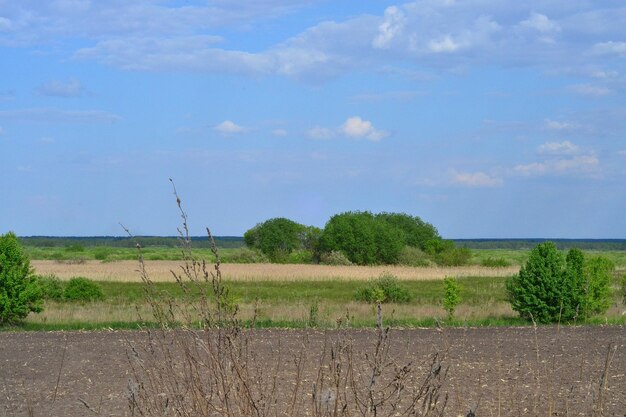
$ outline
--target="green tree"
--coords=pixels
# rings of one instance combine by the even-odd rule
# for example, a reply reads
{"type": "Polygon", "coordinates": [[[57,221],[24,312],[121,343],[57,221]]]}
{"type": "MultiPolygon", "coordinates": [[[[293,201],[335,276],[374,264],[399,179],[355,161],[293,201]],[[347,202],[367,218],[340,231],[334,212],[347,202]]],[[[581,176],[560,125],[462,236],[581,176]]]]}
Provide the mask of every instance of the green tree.
{"type": "Polygon", "coordinates": [[[449,318],[452,318],[455,310],[461,300],[460,293],[460,286],[456,278],[452,277],[446,277],[443,282],[444,284],[444,290],[443,307],[447,312],[449,318]]]}
{"type": "Polygon", "coordinates": [[[320,238],[320,248],[323,252],[340,251],[345,254],[352,263],[361,265],[384,264],[396,264],[399,256],[404,246],[403,236],[397,227],[392,227],[386,222],[376,218],[371,212],[357,212],[338,213],[327,222],[320,238]]]}
{"type": "Polygon", "coordinates": [[[306,234],[307,227],[286,218],[273,218],[257,225],[244,234],[244,240],[249,247],[258,249],[267,256],[274,262],[282,262],[286,261],[288,255],[294,250],[302,248],[303,242],[303,238],[306,234]]]}
{"type": "Polygon", "coordinates": [[[557,249],[553,242],[546,242],[537,245],[531,252],[527,262],[521,268],[519,274],[507,282],[507,288],[512,308],[519,313],[521,317],[528,319],[532,318],[538,322],[545,323],[555,322],[561,318],[565,320],[572,318],[561,316],[561,306],[567,304],[569,300],[563,298],[563,284],[565,261],[563,256],[557,249]]]}
{"type": "Polygon", "coordinates": [[[608,259],[598,256],[590,259],[585,262],[583,270],[584,272],[584,278],[582,281],[584,285],[584,297],[585,301],[583,314],[584,312],[585,317],[606,312],[610,306],[612,301],[611,286],[612,278],[615,267],[613,263],[608,259]]]}
{"type": "Polygon", "coordinates": [[[437,230],[433,225],[425,222],[417,216],[413,216],[403,213],[381,213],[376,215],[377,219],[386,223],[391,227],[397,228],[401,235],[405,245],[417,248],[424,250],[427,242],[433,239],[441,239],[437,230]]]}
{"type": "Polygon", "coordinates": [[[518,275],[507,282],[507,288],[512,308],[519,313],[521,317],[529,319],[534,318],[537,322],[546,323],[560,321],[569,321],[577,317],[586,318],[606,311],[611,304],[611,282],[614,266],[609,260],[599,257],[586,260],[582,251],[575,248],[570,250],[565,258],[558,250],[554,242],[546,242],[538,245],[532,250],[526,264],[522,266],[518,275]]]}
{"type": "Polygon", "coordinates": [[[30,262],[14,233],[10,232],[0,236],[0,325],[14,322],[25,317],[31,312],[42,312],[42,291],[30,266],[30,262]]]}

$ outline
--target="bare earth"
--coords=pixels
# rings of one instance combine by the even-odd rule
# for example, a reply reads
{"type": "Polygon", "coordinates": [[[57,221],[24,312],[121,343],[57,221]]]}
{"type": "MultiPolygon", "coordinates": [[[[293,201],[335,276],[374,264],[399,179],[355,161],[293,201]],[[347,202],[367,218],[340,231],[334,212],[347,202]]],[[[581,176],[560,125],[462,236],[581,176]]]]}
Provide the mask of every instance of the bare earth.
{"type": "MultiPolygon", "coordinates": [[[[392,330],[392,353],[401,361],[411,358],[427,372],[430,356],[435,352],[448,351],[444,364],[450,368],[444,389],[450,395],[446,416],[464,416],[469,408],[478,405],[477,416],[532,416],[536,415],[571,416],[590,416],[592,404],[598,395],[609,347],[616,347],[606,374],[606,388],[604,392],[604,416],[626,416],[626,327],[541,327],[536,331],[532,328],[493,328],[392,330]]],[[[129,341],[137,345],[146,339],[144,332],[34,332],[0,333],[0,416],[95,416],[82,402],[106,416],[128,415],[126,392],[130,373],[126,354],[129,341]]],[[[284,360],[289,360],[304,338],[305,330],[257,330],[251,337],[260,357],[273,358],[279,338],[284,360]]],[[[307,331],[311,340],[307,373],[314,373],[317,353],[326,334],[320,331],[307,331]]],[[[375,339],[373,330],[348,330],[355,346],[371,349],[375,339]]]]}
{"type": "MultiPolygon", "coordinates": [[[[221,264],[222,275],[228,280],[318,280],[339,279],[366,280],[378,277],[383,271],[392,273],[402,280],[419,280],[442,279],[448,276],[460,277],[473,276],[497,276],[504,277],[513,275],[519,272],[519,267],[491,268],[476,266],[450,267],[359,266],[295,265],[271,264],[221,264]]],[[[80,276],[96,280],[109,281],[123,281],[127,282],[140,281],[137,261],[123,261],[104,263],[97,261],[89,261],[79,264],[68,264],[47,260],[31,261],[31,264],[40,275],[53,274],[62,279],[80,276]]],[[[152,281],[174,281],[171,271],[180,271],[180,261],[146,261],[146,269],[152,281]]]]}

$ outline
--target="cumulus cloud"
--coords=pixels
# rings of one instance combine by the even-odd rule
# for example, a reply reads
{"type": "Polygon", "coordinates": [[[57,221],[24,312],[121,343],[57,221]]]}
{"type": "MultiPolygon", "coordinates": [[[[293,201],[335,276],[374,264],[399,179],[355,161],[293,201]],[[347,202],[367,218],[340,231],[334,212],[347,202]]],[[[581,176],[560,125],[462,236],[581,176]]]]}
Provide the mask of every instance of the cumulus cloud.
{"type": "Polygon", "coordinates": [[[349,118],[341,125],[340,130],[346,136],[357,139],[366,139],[372,141],[379,141],[388,136],[388,132],[374,128],[371,122],[363,119],[357,116],[354,116],[349,118]]]}
{"type": "Polygon", "coordinates": [[[626,42],[618,42],[611,41],[607,42],[594,44],[593,51],[598,54],[613,54],[622,56],[626,55],[626,42]]]}
{"type": "Polygon", "coordinates": [[[325,128],[320,126],[316,126],[308,130],[307,134],[310,138],[318,140],[326,140],[331,139],[335,136],[335,132],[331,129],[325,128]]]}
{"type": "Polygon", "coordinates": [[[288,135],[288,132],[284,129],[274,129],[273,131],[272,129],[272,134],[277,137],[284,137],[288,135]]]}
{"type": "Polygon", "coordinates": [[[541,162],[536,162],[528,164],[522,164],[515,166],[514,170],[518,173],[527,176],[557,175],[576,174],[580,175],[591,174],[595,172],[599,166],[599,159],[594,155],[583,155],[575,157],[549,160],[541,162]]]}
{"type": "Polygon", "coordinates": [[[560,26],[555,22],[549,19],[546,15],[534,12],[533,12],[528,19],[524,20],[520,22],[520,26],[532,29],[542,33],[549,33],[562,31],[561,30],[560,26]]]}
{"type": "Polygon", "coordinates": [[[397,6],[392,6],[385,9],[383,21],[378,27],[378,33],[371,44],[378,49],[387,48],[392,41],[402,31],[405,21],[405,15],[397,6]]]}
{"type": "Polygon", "coordinates": [[[551,120],[546,118],[545,123],[545,127],[550,130],[562,131],[574,129],[577,126],[569,122],[551,120]]]}
{"type": "Polygon", "coordinates": [[[225,120],[219,124],[214,127],[214,130],[220,134],[226,136],[244,133],[247,129],[241,126],[240,126],[229,120],[225,120]]]}
{"type": "Polygon", "coordinates": [[[460,48],[461,44],[454,41],[450,35],[447,35],[441,38],[429,41],[428,45],[428,49],[433,52],[438,53],[443,53],[454,52],[460,48]]]}
{"type": "Polygon", "coordinates": [[[66,97],[76,97],[81,96],[84,92],[83,87],[79,81],[75,79],[71,79],[67,82],[57,80],[53,80],[45,83],[38,88],[39,94],[47,96],[66,97]]]}
{"type": "Polygon", "coordinates": [[[576,94],[589,97],[600,97],[608,95],[611,93],[611,90],[605,87],[588,84],[577,84],[569,87],[570,91],[576,94]]]}
{"type": "Polygon", "coordinates": [[[576,154],[581,150],[578,146],[566,140],[561,142],[548,142],[543,144],[539,146],[538,150],[540,154],[555,155],[571,155],[576,154]]]}
{"type": "Polygon", "coordinates": [[[474,187],[478,188],[487,187],[498,187],[503,185],[503,180],[499,178],[489,175],[483,172],[476,172],[472,173],[466,172],[459,172],[453,171],[451,175],[451,180],[453,184],[469,187],[474,187]]]}

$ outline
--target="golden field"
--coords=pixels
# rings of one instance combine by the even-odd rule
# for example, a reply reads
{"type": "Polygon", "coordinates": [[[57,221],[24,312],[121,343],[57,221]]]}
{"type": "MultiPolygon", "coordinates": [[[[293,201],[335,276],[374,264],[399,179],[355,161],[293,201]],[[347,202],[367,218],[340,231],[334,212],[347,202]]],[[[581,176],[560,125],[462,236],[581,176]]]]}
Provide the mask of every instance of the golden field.
{"type": "MultiPolygon", "coordinates": [[[[337,266],[298,264],[221,264],[221,270],[224,278],[228,280],[250,281],[257,280],[278,280],[283,281],[339,279],[344,280],[367,280],[378,277],[384,271],[395,275],[401,280],[425,280],[442,279],[447,276],[459,277],[478,276],[504,277],[516,274],[519,270],[518,266],[499,268],[490,268],[478,266],[446,267],[365,266],[337,266]]],[[[122,261],[112,262],[88,261],[77,264],[70,264],[47,260],[35,260],[30,262],[38,275],[53,274],[64,280],[79,276],[102,281],[111,281],[132,282],[141,280],[138,271],[138,261],[122,261]]],[[[163,282],[174,281],[172,271],[180,272],[180,261],[145,261],[147,273],[154,282],[163,282]]]]}

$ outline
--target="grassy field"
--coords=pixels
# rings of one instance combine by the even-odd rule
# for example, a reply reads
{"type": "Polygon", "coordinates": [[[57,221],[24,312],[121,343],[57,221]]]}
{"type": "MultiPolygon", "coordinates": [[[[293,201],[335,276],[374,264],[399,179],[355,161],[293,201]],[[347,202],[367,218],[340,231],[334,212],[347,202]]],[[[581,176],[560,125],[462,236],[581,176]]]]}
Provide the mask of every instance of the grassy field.
{"type": "MultiPolygon", "coordinates": [[[[331,327],[339,320],[349,315],[351,326],[372,326],[375,322],[375,309],[372,304],[356,301],[355,296],[358,290],[368,283],[364,279],[291,280],[231,280],[227,284],[233,300],[239,306],[241,319],[249,321],[256,319],[257,325],[296,327],[316,326],[331,327]]],[[[400,326],[431,326],[439,322],[457,325],[520,325],[525,323],[519,320],[506,301],[505,277],[489,276],[471,276],[459,278],[462,300],[452,321],[447,321],[446,314],[441,305],[443,294],[443,282],[439,279],[404,280],[399,283],[411,293],[411,302],[403,304],[386,304],[384,308],[387,323],[400,326]]],[[[43,313],[30,315],[26,320],[25,327],[34,329],[75,328],[134,328],[141,318],[148,321],[152,319],[150,306],[145,302],[143,284],[139,282],[98,281],[106,297],[101,301],[88,303],[47,301],[43,313]]],[[[185,295],[175,282],[156,282],[156,289],[171,298],[175,303],[186,304],[189,299],[196,300],[198,293],[185,295]]],[[[621,302],[620,295],[616,290],[614,304],[606,315],[591,321],[625,323],[626,307],[621,302]]]]}

